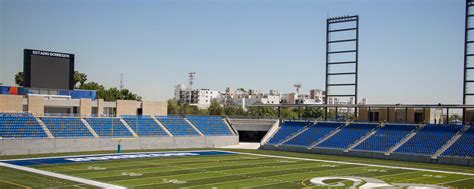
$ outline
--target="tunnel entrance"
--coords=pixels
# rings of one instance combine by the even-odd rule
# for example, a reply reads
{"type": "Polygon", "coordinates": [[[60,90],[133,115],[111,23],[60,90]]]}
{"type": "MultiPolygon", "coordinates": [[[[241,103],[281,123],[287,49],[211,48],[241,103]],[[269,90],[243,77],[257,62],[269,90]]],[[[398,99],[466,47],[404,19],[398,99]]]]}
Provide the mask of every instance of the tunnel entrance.
{"type": "Polygon", "coordinates": [[[267,132],[268,131],[238,131],[239,135],[239,142],[261,142],[261,141],[267,132]]]}

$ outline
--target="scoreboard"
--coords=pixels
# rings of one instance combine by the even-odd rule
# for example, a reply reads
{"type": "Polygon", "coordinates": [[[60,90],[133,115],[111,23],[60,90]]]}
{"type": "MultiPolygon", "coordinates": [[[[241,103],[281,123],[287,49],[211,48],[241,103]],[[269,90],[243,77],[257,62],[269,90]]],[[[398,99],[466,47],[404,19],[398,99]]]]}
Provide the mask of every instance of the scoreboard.
{"type": "Polygon", "coordinates": [[[61,89],[74,90],[74,54],[29,49],[24,49],[24,68],[25,80],[24,87],[43,89],[61,89]]]}

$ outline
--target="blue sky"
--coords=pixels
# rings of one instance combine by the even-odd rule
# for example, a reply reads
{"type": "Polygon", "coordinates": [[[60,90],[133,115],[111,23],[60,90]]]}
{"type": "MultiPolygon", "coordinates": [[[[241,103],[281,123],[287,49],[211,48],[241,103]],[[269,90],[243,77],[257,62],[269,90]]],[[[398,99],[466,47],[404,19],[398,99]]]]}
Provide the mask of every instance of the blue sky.
{"type": "Polygon", "coordinates": [[[464,0],[322,0],[318,1],[294,0],[239,0],[125,1],[87,0],[80,1],[58,0],[0,0],[0,83],[14,84],[13,75],[23,69],[23,49],[27,48],[76,53],[76,70],[87,73],[89,80],[101,82],[108,87],[119,86],[120,73],[124,73],[124,85],[148,100],[164,100],[172,97],[174,84],[187,83],[187,72],[192,71],[198,72],[195,87],[223,90],[226,86],[249,88],[261,90],[276,89],[282,92],[293,92],[293,83],[302,82],[304,92],[314,88],[324,89],[325,77],[325,26],[327,16],[360,14],[359,96],[368,98],[370,103],[461,103],[464,29],[464,0]]]}

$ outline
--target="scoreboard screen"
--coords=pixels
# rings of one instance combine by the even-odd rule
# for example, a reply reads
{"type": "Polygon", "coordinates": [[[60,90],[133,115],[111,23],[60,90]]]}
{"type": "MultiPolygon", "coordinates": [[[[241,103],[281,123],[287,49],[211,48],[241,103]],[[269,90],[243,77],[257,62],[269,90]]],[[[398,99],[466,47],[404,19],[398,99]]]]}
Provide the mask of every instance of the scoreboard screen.
{"type": "Polygon", "coordinates": [[[28,49],[24,49],[24,61],[25,87],[44,89],[62,89],[73,90],[74,86],[74,54],[63,53],[28,49]]]}

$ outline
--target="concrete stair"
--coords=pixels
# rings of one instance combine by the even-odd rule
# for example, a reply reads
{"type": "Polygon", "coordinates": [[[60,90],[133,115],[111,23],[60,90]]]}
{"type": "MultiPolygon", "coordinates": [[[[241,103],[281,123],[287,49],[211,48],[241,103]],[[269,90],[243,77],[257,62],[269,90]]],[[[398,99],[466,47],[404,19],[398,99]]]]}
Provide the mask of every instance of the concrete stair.
{"type": "Polygon", "coordinates": [[[346,125],[342,126],[339,127],[334,130],[334,131],[327,135],[322,139],[318,141],[317,141],[310,145],[309,149],[314,148],[318,145],[327,140],[339,132],[345,127],[349,125],[349,123],[346,123],[346,125]]]}
{"type": "Polygon", "coordinates": [[[426,125],[422,124],[424,125],[421,125],[417,128],[415,129],[409,134],[398,143],[387,151],[387,152],[383,153],[386,155],[389,155],[395,151],[408,141],[413,137],[417,134],[416,133],[426,126],[426,125]]]}
{"type": "Polygon", "coordinates": [[[99,136],[95,131],[85,119],[82,118],[80,119],[81,121],[86,127],[95,138],[98,138],[99,136]]]}
{"type": "Polygon", "coordinates": [[[157,119],[155,118],[157,117],[152,116],[152,119],[166,132],[169,136],[173,136],[173,134],[157,119]]]}
{"type": "Polygon", "coordinates": [[[48,138],[55,138],[51,132],[47,127],[45,124],[40,118],[36,117],[35,118],[46,134],[47,134],[48,138]]]}
{"type": "Polygon", "coordinates": [[[204,134],[190,121],[186,118],[182,118],[190,125],[192,126],[190,127],[192,127],[198,132],[200,136],[204,136],[204,134]]]}
{"type": "Polygon", "coordinates": [[[458,132],[444,145],[430,158],[435,159],[441,155],[450,147],[470,128],[470,126],[469,125],[465,125],[463,129],[458,132]]]}
{"type": "Polygon", "coordinates": [[[278,144],[276,145],[279,146],[294,138],[298,136],[302,133],[308,130],[312,124],[310,125],[309,125],[298,131],[294,133],[289,137],[285,139],[278,144]]]}
{"type": "Polygon", "coordinates": [[[122,124],[130,131],[135,138],[138,138],[139,137],[137,133],[127,124],[129,123],[125,123],[127,122],[121,118],[119,119],[122,124]]]}
{"type": "Polygon", "coordinates": [[[379,127],[375,128],[370,131],[364,136],[358,140],[353,144],[351,145],[345,150],[343,151],[347,152],[351,150],[362,143],[376,133],[379,127]]]}
{"type": "Polygon", "coordinates": [[[261,145],[263,145],[267,143],[279,129],[280,127],[280,120],[277,120],[270,129],[265,135],[262,139],[261,141],[261,145]]]}
{"type": "Polygon", "coordinates": [[[231,126],[230,122],[227,118],[223,118],[223,121],[229,129],[230,129],[234,136],[237,135],[238,135],[238,131],[237,131],[231,126]]]}

